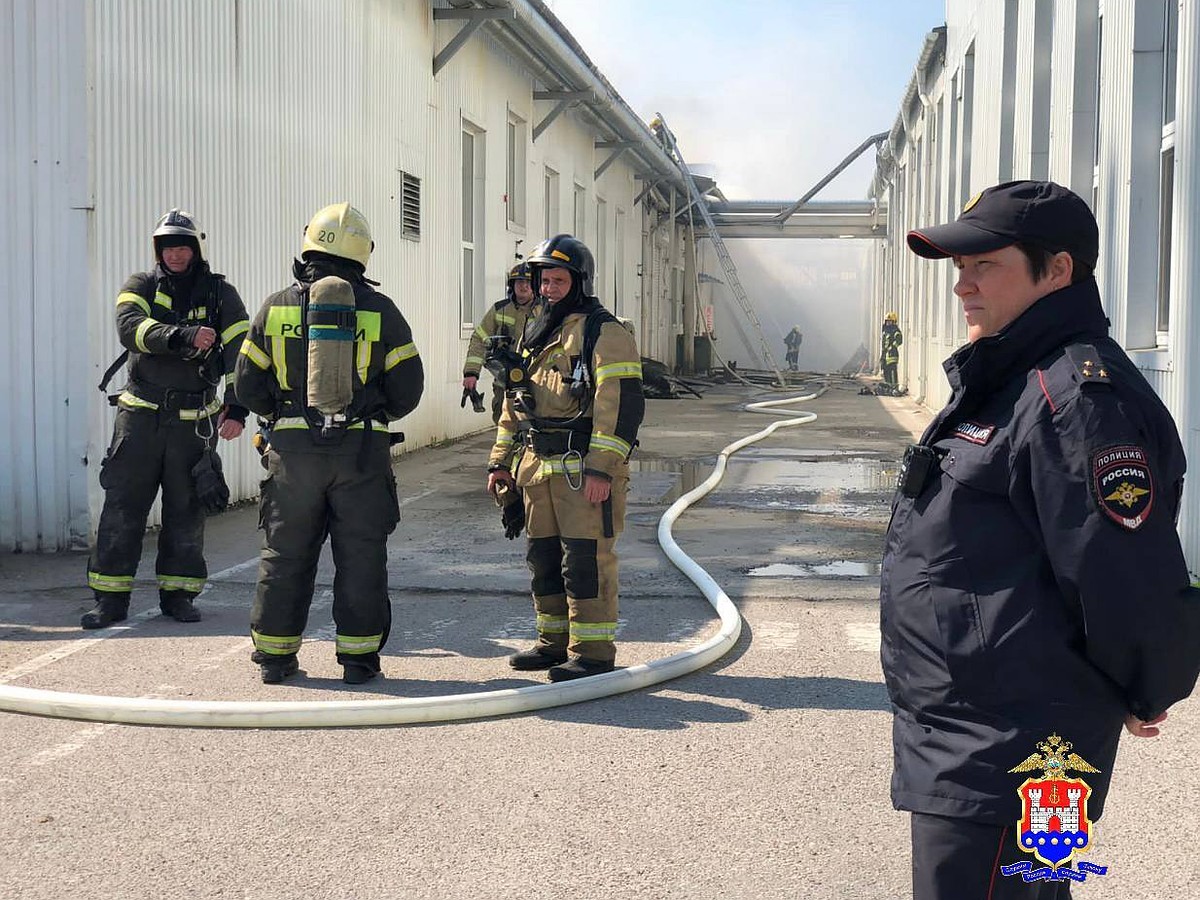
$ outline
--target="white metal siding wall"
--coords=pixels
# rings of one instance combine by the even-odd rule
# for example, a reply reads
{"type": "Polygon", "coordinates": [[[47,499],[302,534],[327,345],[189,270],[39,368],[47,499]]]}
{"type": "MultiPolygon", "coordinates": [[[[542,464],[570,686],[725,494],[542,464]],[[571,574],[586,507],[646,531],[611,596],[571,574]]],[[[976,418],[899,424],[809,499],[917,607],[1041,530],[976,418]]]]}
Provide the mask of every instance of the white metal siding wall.
{"type": "MultiPolygon", "coordinates": [[[[0,25],[0,45],[8,76],[0,93],[3,186],[10,211],[0,236],[5,345],[1,413],[11,429],[10,464],[0,468],[0,549],[55,549],[85,543],[103,499],[94,476],[109,439],[114,415],[93,385],[120,349],[113,325],[113,300],[128,274],[152,267],[150,233],[158,216],[173,205],[191,209],[206,227],[211,263],[238,288],[252,316],[268,294],[289,284],[302,229],[314,210],[338,200],[351,200],[371,221],[377,247],[369,268],[411,323],[428,374],[425,400],[403,424],[411,448],[480,428],[483,421],[457,405],[465,342],[459,328],[460,122],[464,113],[486,131],[485,243],[486,299],[498,299],[513,245],[502,205],[505,112],[510,105],[536,123],[531,77],[491,41],[477,34],[435,80],[431,58],[456,31],[457,23],[433,23],[428,0],[292,0],[288,3],[170,0],[12,0],[0,25]],[[400,171],[422,179],[421,240],[400,237],[400,171]]],[[[542,236],[536,217],[543,161],[552,157],[562,176],[564,208],[575,180],[587,188],[586,220],[595,223],[594,134],[580,118],[563,116],[529,153],[526,253],[542,236]]],[[[625,209],[624,314],[654,318],[653,297],[637,279],[642,218],[633,211],[634,171],[623,159],[610,167],[600,183],[611,213],[625,209]]],[[[234,498],[256,495],[261,471],[247,438],[220,447],[234,498]]]]}
{"type": "MultiPolygon", "coordinates": [[[[1195,4],[1180,3],[1170,345],[1169,350],[1140,351],[1157,277],[1157,196],[1161,61],[1160,4],[1149,2],[1105,4],[1102,88],[1100,95],[1099,200],[1096,211],[1101,233],[1099,285],[1117,340],[1132,347],[1131,354],[1175,418],[1194,469],[1200,459],[1200,399],[1193,360],[1200,354],[1200,321],[1196,314],[1195,293],[1200,274],[1200,11],[1195,4]]],[[[1055,6],[1051,100],[1050,179],[1073,186],[1087,200],[1091,195],[1090,133],[1094,123],[1095,11],[1086,0],[1067,0],[1055,6]],[[1072,146],[1072,136],[1085,142],[1084,152],[1072,146]]],[[[950,84],[968,46],[975,45],[977,85],[971,175],[973,193],[997,180],[1000,115],[998,92],[987,87],[1001,84],[1003,4],[970,0],[949,0],[946,71],[930,92],[930,100],[951,102],[950,84]]],[[[882,262],[883,305],[898,307],[914,321],[924,322],[939,280],[914,277],[903,234],[922,218],[906,180],[919,165],[925,136],[916,128],[902,148],[889,193],[890,232],[882,262]],[[897,293],[888,298],[886,284],[897,293]]],[[[1200,571],[1200,491],[1192,484],[1185,493],[1180,532],[1192,572],[1200,571]]],[[[924,369],[929,385],[924,401],[936,409],[949,394],[935,353],[928,353],[924,369]]],[[[1021,135],[1013,172],[1029,172],[1032,139],[1021,135]]],[[[1016,109],[1031,109],[1033,81],[1023,77],[1016,109]]],[[[914,365],[921,357],[906,343],[908,362],[914,365]]],[[[962,159],[949,155],[961,172],[962,159]]],[[[909,371],[910,386],[919,379],[909,371]]]]}
{"type": "Polygon", "coordinates": [[[89,372],[86,366],[88,273],[86,263],[90,199],[87,158],[87,18],[80,4],[69,0],[11,0],[0,20],[0,58],[4,76],[0,92],[0,155],[4,159],[2,181],[7,211],[0,225],[0,304],[2,308],[0,418],[5,424],[6,462],[0,466],[0,549],[27,551],[82,545],[87,539],[88,523],[84,458],[87,453],[87,413],[89,372]]]}
{"type": "Polygon", "coordinates": [[[1200,426],[1200,388],[1197,362],[1200,358],[1200,309],[1197,302],[1197,291],[1200,287],[1200,9],[1195,2],[1182,2],[1179,11],[1179,31],[1176,115],[1174,229],[1171,280],[1172,284],[1171,321],[1173,369],[1160,391],[1177,420],[1191,469],[1191,476],[1185,488],[1184,505],[1178,526],[1193,576],[1200,574],[1200,426]]]}

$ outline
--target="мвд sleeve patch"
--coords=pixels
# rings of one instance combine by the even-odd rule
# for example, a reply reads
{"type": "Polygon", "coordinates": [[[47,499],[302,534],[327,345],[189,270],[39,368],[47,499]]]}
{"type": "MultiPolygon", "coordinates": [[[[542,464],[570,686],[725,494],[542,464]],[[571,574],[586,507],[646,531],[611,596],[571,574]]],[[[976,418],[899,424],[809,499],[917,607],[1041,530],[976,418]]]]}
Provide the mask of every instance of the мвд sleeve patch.
{"type": "Polygon", "coordinates": [[[1152,477],[1145,451],[1137,446],[1125,445],[1106,448],[1092,454],[1090,460],[1093,488],[1098,506],[1110,519],[1123,528],[1134,531],[1147,520],[1153,504],[1154,494],[1152,477]]]}

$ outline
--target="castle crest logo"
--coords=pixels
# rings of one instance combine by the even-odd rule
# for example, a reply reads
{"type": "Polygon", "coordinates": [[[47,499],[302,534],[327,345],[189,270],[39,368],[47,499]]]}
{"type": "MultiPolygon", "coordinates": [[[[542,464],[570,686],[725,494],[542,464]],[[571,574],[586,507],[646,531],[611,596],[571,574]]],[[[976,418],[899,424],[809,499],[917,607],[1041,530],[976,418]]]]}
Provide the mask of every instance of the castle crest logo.
{"type": "Polygon", "coordinates": [[[1031,860],[1000,868],[1005,876],[1020,874],[1025,881],[1054,880],[1085,881],[1087,874],[1104,875],[1108,868],[1081,861],[1075,869],[1071,867],[1072,859],[1090,849],[1094,829],[1087,813],[1087,803],[1093,789],[1081,778],[1068,776],[1069,771],[1095,774],[1099,771],[1071,749],[1073,745],[1055,733],[1037,745],[1038,750],[1012,769],[1010,773],[1042,772],[1040,776],[1027,778],[1017,791],[1023,813],[1015,828],[1018,847],[1045,865],[1035,869],[1031,860]]]}

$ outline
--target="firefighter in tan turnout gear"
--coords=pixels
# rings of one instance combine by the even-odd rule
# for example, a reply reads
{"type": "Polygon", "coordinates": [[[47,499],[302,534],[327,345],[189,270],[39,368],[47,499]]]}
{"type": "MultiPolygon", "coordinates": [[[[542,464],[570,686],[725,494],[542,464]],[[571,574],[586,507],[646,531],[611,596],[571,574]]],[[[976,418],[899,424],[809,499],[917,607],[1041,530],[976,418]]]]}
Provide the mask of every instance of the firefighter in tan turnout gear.
{"type": "Polygon", "coordinates": [[[488,490],[511,489],[514,483],[523,490],[528,534],[527,564],[531,572],[538,639],[536,645],[509,658],[515,670],[549,670],[550,681],[563,681],[611,671],[614,666],[618,608],[618,566],[614,546],[623,524],[629,480],[628,462],[644,412],[640,357],[632,335],[592,295],[594,272],[593,254],[571,235],[559,235],[542,243],[528,259],[534,290],[547,300],[547,310],[527,326],[519,350],[509,362],[504,404],[489,462],[488,490]],[[519,451],[512,472],[514,448],[519,451]]]}
{"type": "Polygon", "coordinates": [[[347,684],[363,684],[381,672],[379,654],[390,632],[391,612],[387,584],[386,541],[399,519],[396,486],[391,466],[389,423],[415,410],[423,391],[424,371],[407,323],[392,301],[364,277],[373,244],[366,218],[346,202],[317,211],[305,231],[300,260],[294,264],[295,284],[268,297],[253,321],[235,371],[240,401],[269,422],[269,447],[264,456],[268,471],[261,488],[260,523],[265,535],[251,622],[254,655],[264,683],[277,683],[296,672],[322,545],[329,535],[335,567],[333,610],[337,659],[347,684]]]}
{"type": "Polygon", "coordinates": [[[102,390],[128,357],[129,379],[120,395],[109,398],[117,408],[111,444],[102,462],[99,479],[106,496],[86,574],[97,605],[80,620],[84,629],[103,628],[127,618],[130,595],[141,555],[149,511],[161,486],[162,508],[156,568],[162,614],[186,623],[202,618],[192,601],[205,585],[204,532],[206,512],[222,509],[229,496],[222,478],[214,492],[198,492],[195,470],[208,460],[218,460],[211,452],[217,436],[231,440],[241,435],[247,411],[238,404],[231,387],[233,366],[248,325],[246,310],[235,288],[210,269],[205,252],[206,236],[191,213],[173,208],[160,219],[151,238],[157,266],[151,271],[130,276],[115,300],[118,336],[125,350],[103,376],[102,390]]]}
{"type": "MultiPolygon", "coordinates": [[[[527,321],[542,310],[544,303],[536,298],[530,282],[528,263],[520,262],[507,273],[505,298],[491,306],[475,329],[470,340],[464,365],[462,385],[467,392],[474,391],[482,368],[487,360],[489,351],[505,346],[514,348],[523,334],[527,321]]],[[[493,382],[492,413],[493,422],[498,424],[503,398],[503,387],[498,380],[493,382]]]]}

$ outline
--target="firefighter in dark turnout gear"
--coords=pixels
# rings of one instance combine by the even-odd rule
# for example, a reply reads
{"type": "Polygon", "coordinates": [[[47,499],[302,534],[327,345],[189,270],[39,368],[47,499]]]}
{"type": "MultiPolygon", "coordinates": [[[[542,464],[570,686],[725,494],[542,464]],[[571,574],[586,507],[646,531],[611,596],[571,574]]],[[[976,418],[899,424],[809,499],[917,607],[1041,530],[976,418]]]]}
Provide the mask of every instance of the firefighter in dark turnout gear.
{"type": "Polygon", "coordinates": [[[392,617],[387,586],[386,541],[399,519],[395,479],[392,472],[388,423],[414,411],[423,392],[423,368],[408,324],[391,299],[376,290],[364,273],[373,245],[365,217],[345,202],[319,210],[306,228],[300,260],[294,264],[295,284],[268,297],[253,321],[235,370],[240,400],[270,423],[270,448],[266,453],[268,473],[261,486],[260,523],[265,535],[250,629],[263,682],[276,683],[294,673],[311,602],[320,551],[327,535],[331,542],[335,569],[333,615],[336,626],[336,653],[347,683],[362,684],[380,673],[379,654],[387,639],[392,617]],[[331,384],[346,387],[341,412],[317,407],[331,384]]]}
{"type": "MultiPolygon", "coordinates": [[[[535,296],[531,285],[529,267],[524,261],[509,269],[506,281],[506,297],[489,308],[474,331],[470,340],[464,365],[462,386],[469,391],[475,389],[481,370],[497,340],[514,349],[523,334],[527,321],[541,312],[545,303],[535,296]]],[[[492,410],[493,424],[498,423],[505,389],[498,381],[493,381],[492,410]]]]}
{"type": "Polygon", "coordinates": [[[546,311],[527,326],[520,345],[522,363],[510,373],[495,444],[489,459],[488,490],[515,484],[523,489],[528,537],[527,563],[531,573],[538,639],[534,647],[510,657],[510,666],[520,670],[548,669],[551,681],[563,681],[613,670],[618,612],[618,568],[614,546],[623,524],[629,480],[628,462],[644,412],[640,357],[632,335],[592,295],[595,262],[587,246],[568,234],[545,240],[528,259],[534,288],[548,303],[546,311]]]}
{"type": "MultiPolygon", "coordinates": [[[[99,479],[106,496],[88,566],[88,582],[97,606],[81,618],[83,629],[102,628],[125,619],[141,553],[149,511],[161,486],[162,509],[156,566],[161,612],[184,623],[201,619],[192,601],[205,585],[204,534],[205,510],[197,494],[192,470],[219,436],[229,441],[240,435],[247,414],[232,390],[232,368],[248,326],[247,313],[235,288],[211,270],[205,253],[206,237],[192,214],[174,208],[160,219],[151,238],[157,266],[151,271],[130,276],[115,301],[118,336],[128,355],[129,381],[113,401],[117,408],[112,441],[101,465],[99,479]]],[[[109,371],[102,389],[121,362],[120,358],[109,371]]]]}
{"type": "Polygon", "coordinates": [[[885,316],[881,331],[881,366],[883,383],[893,388],[898,387],[898,373],[899,349],[903,342],[903,335],[898,325],[898,317],[896,312],[888,312],[885,316]]]}
{"type": "Polygon", "coordinates": [[[1099,251],[1096,221],[1082,199],[1054,183],[1025,181],[998,185],[974,199],[956,222],[908,233],[910,249],[927,258],[953,257],[970,340],[945,362],[952,398],[906,455],[885,545],[881,579],[881,661],[894,710],[892,799],[896,808],[911,811],[915,900],[954,898],[1067,898],[1069,881],[1026,882],[998,871],[1004,865],[1030,859],[1013,831],[1023,812],[1017,792],[1026,776],[1013,771],[1053,734],[1072,744],[1078,757],[1100,771],[1084,776],[1092,791],[1085,811],[1093,821],[1102,814],[1122,726],[1135,736],[1154,737],[1168,707],[1191,694],[1200,666],[1200,591],[1193,589],[1175,526],[1185,471],[1184,453],[1171,415],[1137,368],[1110,336],[1092,271],[1099,251]]]}

